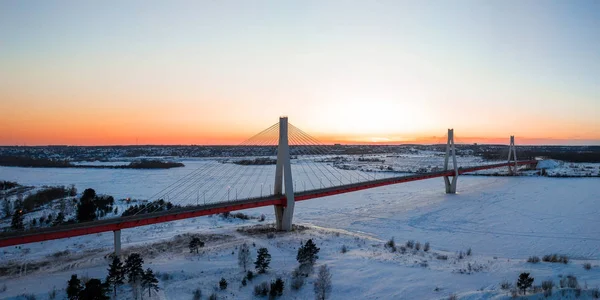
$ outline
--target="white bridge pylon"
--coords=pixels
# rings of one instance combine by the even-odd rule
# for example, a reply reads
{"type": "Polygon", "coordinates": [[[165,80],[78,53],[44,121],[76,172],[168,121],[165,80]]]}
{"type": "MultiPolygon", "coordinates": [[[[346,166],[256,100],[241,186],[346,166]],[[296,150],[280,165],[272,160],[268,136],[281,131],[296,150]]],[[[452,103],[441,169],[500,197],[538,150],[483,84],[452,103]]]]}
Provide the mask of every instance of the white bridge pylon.
{"type": "Polygon", "coordinates": [[[288,134],[288,117],[280,117],[279,126],[279,141],[277,151],[277,160],[275,177],[274,190],[274,195],[282,195],[284,184],[285,186],[286,206],[276,205],[274,206],[276,221],[276,229],[282,231],[290,231],[292,228],[292,223],[295,200],[294,198],[293,183],[291,168],[288,134]]]}
{"type": "Polygon", "coordinates": [[[515,140],[514,136],[510,136],[510,141],[508,159],[508,163],[509,163],[508,167],[508,171],[510,175],[517,175],[518,173],[518,168],[517,157],[516,153],[515,140]],[[511,156],[513,157],[514,161],[514,167],[510,165],[511,161],[511,156]]]}
{"type": "Polygon", "coordinates": [[[454,133],[453,129],[448,129],[448,137],[444,165],[444,171],[448,171],[449,160],[450,156],[452,156],[454,175],[450,181],[450,176],[444,176],[445,185],[445,189],[447,194],[456,194],[457,180],[459,175],[456,157],[456,150],[454,140],[454,133]]]}

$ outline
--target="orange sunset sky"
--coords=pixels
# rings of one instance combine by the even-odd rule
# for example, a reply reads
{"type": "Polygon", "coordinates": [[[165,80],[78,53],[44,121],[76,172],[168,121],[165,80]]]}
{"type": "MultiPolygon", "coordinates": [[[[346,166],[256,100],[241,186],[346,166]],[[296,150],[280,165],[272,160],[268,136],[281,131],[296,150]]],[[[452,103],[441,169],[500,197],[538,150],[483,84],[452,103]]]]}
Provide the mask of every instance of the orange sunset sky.
{"type": "Polygon", "coordinates": [[[196,1],[190,2],[100,1],[1,1],[0,6],[0,145],[237,144],[278,121],[280,115],[288,115],[290,122],[325,143],[442,143],[447,128],[454,128],[458,143],[507,143],[509,135],[515,135],[519,144],[600,144],[600,1],[361,1],[196,1]]]}

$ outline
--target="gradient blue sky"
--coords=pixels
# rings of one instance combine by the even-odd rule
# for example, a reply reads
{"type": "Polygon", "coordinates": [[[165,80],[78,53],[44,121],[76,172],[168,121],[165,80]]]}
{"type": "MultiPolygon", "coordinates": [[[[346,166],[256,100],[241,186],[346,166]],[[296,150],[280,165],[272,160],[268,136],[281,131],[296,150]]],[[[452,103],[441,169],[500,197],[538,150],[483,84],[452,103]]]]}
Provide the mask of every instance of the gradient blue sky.
{"type": "Polygon", "coordinates": [[[417,141],[444,134],[447,128],[454,127],[458,137],[481,142],[505,139],[511,134],[531,143],[600,143],[600,1],[1,1],[0,12],[0,144],[133,144],[137,138],[144,143],[236,143],[277,121],[279,115],[288,115],[292,123],[325,141],[359,142],[378,141],[417,141]]]}

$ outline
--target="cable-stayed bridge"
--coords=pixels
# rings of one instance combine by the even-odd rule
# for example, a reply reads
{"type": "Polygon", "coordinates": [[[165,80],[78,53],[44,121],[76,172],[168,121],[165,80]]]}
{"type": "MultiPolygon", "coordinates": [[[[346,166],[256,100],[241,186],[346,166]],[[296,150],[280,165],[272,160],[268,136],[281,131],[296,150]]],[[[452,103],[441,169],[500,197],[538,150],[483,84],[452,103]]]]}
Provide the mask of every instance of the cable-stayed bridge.
{"type": "Polygon", "coordinates": [[[406,154],[368,155],[358,155],[334,145],[324,145],[305,132],[289,123],[287,117],[282,117],[279,122],[253,136],[239,145],[236,152],[225,158],[204,160],[198,168],[168,186],[148,199],[152,201],[162,199],[157,205],[136,207],[129,216],[111,218],[81,223],[23,231],[17,231],[0,234],[0,247],[72,237],[110,231],[114,231],[115,253],[119,254],[121,246],[120,232],[124,229],[232,211],[267,206],[274,206],[277,230],[291,230],[295,202],[319,198],[389,185],[440,177],[444,178],[445,192],[451,194],[456,193],[458,175],[472,172],[497,168],[508,168],[509,174],[517,174],[519,166],[537,164],[535,160],[518,161],[513,136],[507,149],[507,160],[502,162],[477,159],[472,156],[457,155],[454,131],[450,128],[446,137],[445,155],[418,152],[406,154]],[[172,203],[174,207],[166,210],[168,203],[172,203]]]}

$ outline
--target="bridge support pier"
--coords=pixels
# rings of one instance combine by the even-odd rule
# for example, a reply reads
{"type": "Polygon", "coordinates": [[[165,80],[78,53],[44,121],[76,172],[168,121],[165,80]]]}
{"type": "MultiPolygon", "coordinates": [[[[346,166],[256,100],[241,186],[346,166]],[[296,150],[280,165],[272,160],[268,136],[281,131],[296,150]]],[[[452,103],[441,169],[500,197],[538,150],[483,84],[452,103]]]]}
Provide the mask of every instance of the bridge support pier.
{"type": "Polygon", "coordinates": [[[121,255],[121,230],[115,230],[114,232],[113,230],[114,238],[114,255],[118,257],[121,255]]]}
{"type": "Polygon", "coordinates": [[[458,170],[456,158],[456,153],[454,141],[453,129],[448,129],[448,138],[444,166],[444,170],[448,172],[449,159],[451,155],[452,157],[454,173],[454,176],[444,176],[445,185],[445,189],[447,194],[455,194],[457,185],[458,174],[458,170]],[[452,179],[449,178],[452,177],[452,179]]]}
{"type": "Polygon", "coordinates": [[[274,195],[282,195],[284,186],[285,190],[286,201],[285,205],[278,205],[274,206],[276,221],[276,229],[282,231],[290,231],[292,227],[293,214],[295,201],[294,196],[290,157],[288,135],[288,121],[287,117],[280,117],[279,128],[279,141],[277,153],[277,159],[275,179],[274,190],[274,195]]]}
{"type": "Polygon", "coordinates": [[[510,136],[510,141],[508,159],[508,164],[509,162],[508,169],[509,175],[518,175],[518,168],[516,151],[515,142],[514,136],[510,136]],[[513,157],[514,161],[514,166],[510,166],[511,160],[511,156],[513,157]]]}

